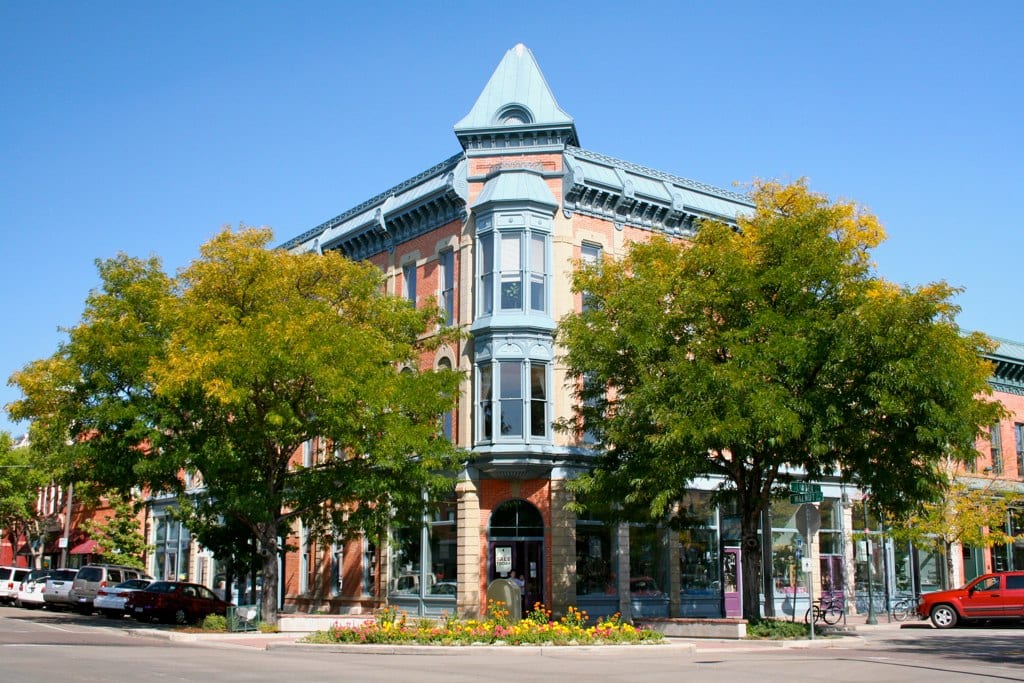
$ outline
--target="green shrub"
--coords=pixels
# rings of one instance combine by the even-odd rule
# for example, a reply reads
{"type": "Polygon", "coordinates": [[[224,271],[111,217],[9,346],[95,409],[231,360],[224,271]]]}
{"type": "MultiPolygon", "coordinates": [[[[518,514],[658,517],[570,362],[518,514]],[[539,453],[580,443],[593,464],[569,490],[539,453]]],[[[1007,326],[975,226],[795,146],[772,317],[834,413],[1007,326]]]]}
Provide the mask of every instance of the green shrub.
{"type": "Polygon", "coordinates": [[[209,631],[227,631],[227,621],[225,616],[214,614],[209,614],[204,619],[202,623],[202,629],[209,631]]]}
{"type": "Polygon", "coordinates": [[[795,622],[773,619],[763,619],[747,623],[747,639],[770,639],[777,640],[803,638],[809,637],[809,626],[802,622],[795,622]]]}
{"type": "Polygon", "coordinates": [[[279,628],[275,625],[263,622],[259,622],[259,628],[260,632],[265,633],[275,633],[279,632],[279,628]]]}

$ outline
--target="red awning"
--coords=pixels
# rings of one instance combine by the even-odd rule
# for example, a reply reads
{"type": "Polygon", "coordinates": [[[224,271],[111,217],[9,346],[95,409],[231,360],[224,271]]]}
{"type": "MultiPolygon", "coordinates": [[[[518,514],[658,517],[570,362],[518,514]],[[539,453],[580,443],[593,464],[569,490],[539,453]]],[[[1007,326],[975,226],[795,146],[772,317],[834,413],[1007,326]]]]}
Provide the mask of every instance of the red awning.
{"type": "Polygon", "coordinates": [[[97,552],[97,541],[89,539],[73,547],[69,552],[69,554],[78,554],[85,555],[97,552]]]}

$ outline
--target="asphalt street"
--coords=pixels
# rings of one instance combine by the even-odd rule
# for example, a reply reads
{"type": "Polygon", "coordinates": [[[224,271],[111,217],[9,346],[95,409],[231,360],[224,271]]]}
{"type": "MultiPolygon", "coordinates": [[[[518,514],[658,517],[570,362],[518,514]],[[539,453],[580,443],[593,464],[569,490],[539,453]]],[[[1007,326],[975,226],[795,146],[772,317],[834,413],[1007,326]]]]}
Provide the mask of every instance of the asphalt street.
{"type": "Polygon", "coordinates": [[[160,681],[481,681],[675,681],[841,681],[1024,681],[1024,629],[1019,625],[974,627],[941,632],[924,623],[866,625],[854,623],[857,635],[809,641],[778,642],[673,640],[665,646],[582,648],[523,648],[501,647],[415,648],[308,646],[295,643],[299,636],[291,634],[190,634],[166,626],[142,625],[126,620],[0,607],[0,681],[37,681],[74,682],[151,680],[160,681]]]}

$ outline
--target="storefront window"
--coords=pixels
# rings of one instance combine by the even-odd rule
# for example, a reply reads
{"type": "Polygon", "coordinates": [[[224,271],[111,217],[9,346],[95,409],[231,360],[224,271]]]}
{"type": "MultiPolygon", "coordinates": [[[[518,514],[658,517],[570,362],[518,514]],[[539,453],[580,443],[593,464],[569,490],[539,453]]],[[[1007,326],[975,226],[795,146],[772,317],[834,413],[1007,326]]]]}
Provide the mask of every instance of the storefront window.
{"type": "Polygon", "coordinates": [[[576,596],[607,595],[616,595],[618,591],[615,570],[614,536],[612,527],[601,522],[580,520],[577,524],[576,535],[576,565],[577,573],[576,596]]]}
{"type": "Polygon", "coordinates": [[[424,597],[455,596],[457,591],[457,530],[455,501],[449,501],[439,505],[425,520],[422,527],[393,530],[391,540],[391,556],[392,576],[389,588],[390,595],[424,597]]]}
{"type": "Polygon", "coordinates": [[[788,595],[798,593],[806,593],[806,581],[797,558],[797,550],[802,555],[804,551],[803,545],[798,545],[799,534],[795,531],[782,531],[772,530],[772,574],[777,595],[788,595]]]}
{"type": "Polygon", "coordinates": [[[683,595],[704,595],[717,594],[721,589],[721,571],[716,510],[712,503],[710,492],[690,491],[685,495],[680,508],[680,523],[686,526],[679,533],[680,588],[683,595]]]}
{"type": "Polygon", "coordinates": [[[663,540],[664,531],[654,526],[630,526],[630,591],[633,598],[659,597],[663,595],[662,588],[667,586],[666,576],[667,564],[667,557],[663,540]]]}

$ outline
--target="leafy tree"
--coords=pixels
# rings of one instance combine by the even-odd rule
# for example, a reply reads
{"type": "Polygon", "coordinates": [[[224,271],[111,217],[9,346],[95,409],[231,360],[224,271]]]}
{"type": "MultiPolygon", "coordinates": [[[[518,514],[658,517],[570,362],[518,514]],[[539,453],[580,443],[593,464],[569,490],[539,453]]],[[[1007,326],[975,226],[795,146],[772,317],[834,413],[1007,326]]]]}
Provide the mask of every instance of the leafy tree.
{"type": "Polygon", "coordinates": [[[885,236],[877,218],[850,203],[829,201],[800,182],[786,186],[764,182],[753,186],[754,211],[734,227],[706,220],[690,243],[656,238],[632,245],[623,259],[581,269],[574,275],[574,290],[586,294],[587,310],[564,318],[558,330],[570,376],[577,386],[578,415],[562,427],[593,433],[604,447],[595,470],[575,483],[581,499],[623,500],[625,510],[641,508],[657,520],[669,516],[695,476],[719,477],[740,515],[743,555],[744,617],[757,618],[761,555],[757,533],[761,511],[794,470],[814,479],[833,474],[868,490],[881,507],[895,512],[913,509],[938,495],[947,477],[937,464],[943,459],[972,460],[979,425],[990,425],[1002,409],[987,400],[989,367],[980,357],[991,345],[981,334],[963,336],[955,323],[954,288],[942,282],[914,288],[894,286],[873,274],[869,253],[885,236]]]}
{"type": "Polygon", "coordinates": [[[103,521],[85,520],[81,526],[97,544],[101,562],[130,566],[145,570],[145,556],[153,548],[146,544],[139,515],[139,506],[125,496],[113,494],[108,499],[113,514],[103,521]]]}
{"type": "Polygon", "coordinates": [[[55,521],[55,516],[47,517],[37,507],[39,489],[50,481],[48,469],[42,456],[30,446],[14,446],[8,433],[0,432],[0,527],[16,553],[23,542],[31,554],[30,566],[39,567],[49,529],[55,521]]]}
{"type": "Polygon", "coordinates": [[[1024,539],[1009,534],[1005,531],[1007,516],[1011,508],[1019,506],[1022,500],[1011,492],[997,488],[996,480],[991,480],[982,488],[972,488],[963,479],[954,479],[955,463],[947,463],[946,468],[951,481],[939,497],[902,516],[891,518],[892,535],[897,541],[908,542],[923,548],[932,547],[946,559],[946,577],[954,577],[954,543],[976,548],[990,548],[1024,539]]]}
{"type": "Polygon", "coordinates": [[[296,254],[267,248],[272,234],[264,228],[221,232],[201,248],[201,257],[173,278],[164,274],[158,259],[139,260],[122,255],[99,263],[102,286],[88,297],[83,318],[54,356],[31,364],[11,378],[25,396],[10,407],[13,416],[31,420],[39,438],[55,445],[71,441],[66,453],[78,472],[125,491],[139,485],[177,493],[185,519],[204,530],[222,523],[243,525],[256,540],[263,567],[263,617],[276,622],[280,541],[297,517],[324,533],[345,534],[382,528],[391,515],[409,519],[423,513],[424,492],[451,486],[443,471],[458,464],[454,445],[440,436],[439,417],[454,406],[460,375],[451,371],[412,371],[429,345],[451,339],[433,306],[416,310],[403,300],[383,294],[382,273],[371,264],[351,262],[338,254],[296,254]],[[293,466],[293,453],[314,436],[331,445],[311,467],[293,466]],[[186,471],[202,480],[199,491],[186,491],[186,471]]]}

